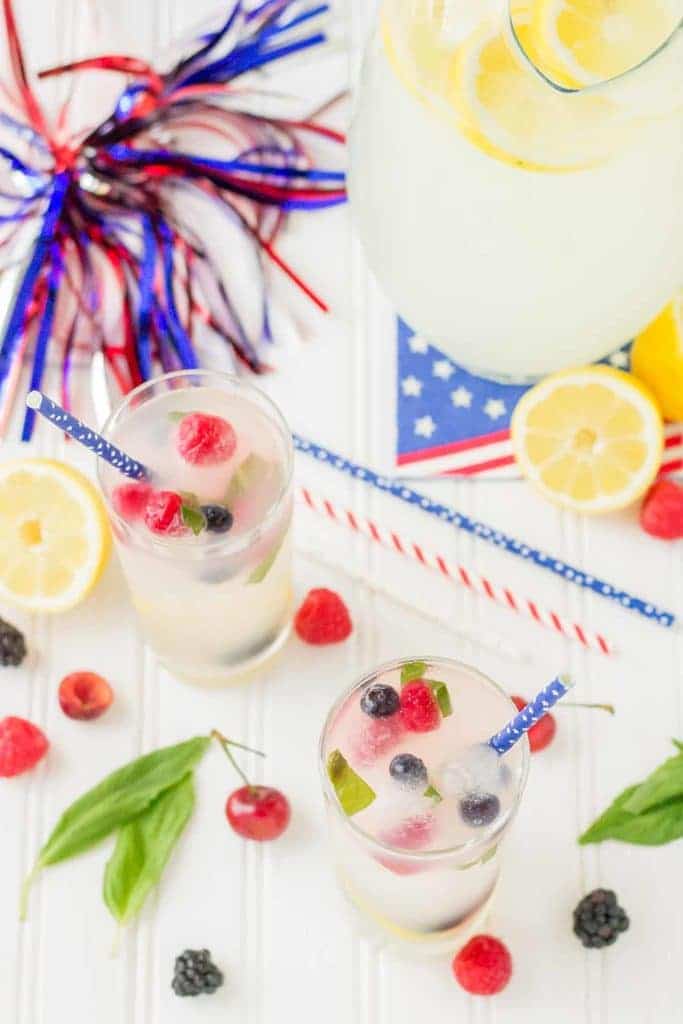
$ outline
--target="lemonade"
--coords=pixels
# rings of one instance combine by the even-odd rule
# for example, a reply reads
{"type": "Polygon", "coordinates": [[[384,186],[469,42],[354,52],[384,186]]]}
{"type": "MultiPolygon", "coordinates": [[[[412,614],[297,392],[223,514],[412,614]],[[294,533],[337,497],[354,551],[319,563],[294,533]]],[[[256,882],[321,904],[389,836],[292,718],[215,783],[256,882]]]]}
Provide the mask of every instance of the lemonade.
{"type": "Polygon", "coordinates": [[[499,870],[499,845],[512,820],[523,791],[528,767],[528,744],[525,738],[502,759],[485,742],[515,714],[516,708],[502,690],[476,670],[451,660],[422,658],[383,665],[343,695],[330,712],[321,741],[321,762],[333,851],[343,889],[357,908],[388,935],[421,945],[427,952],[449,948],[480,921],[494,892],[499,870]]]}
{"type": "Polygon", "coordinates": [[[350,190],[355,216],[372,267],[400,315],[468,368],[502,378],[531,379],[562,367],[600,359],[635,335],[669,301],[683,280],[683,33],[673,31],[683,15],[683,0],[527,0],[514,6],[514,35],[505,0],[386,0],[366,60],[353,126],[350,190]],[[621,70],[626,72],[614,82],[602,80],[621,70]],[[661,51],[645,61],[661,40],[661,51]],[[631,71],[640,56],[646,63],[631,71]]]}
{"type": "Polygon", "coordinates": [[[224,374],[188,370],[155,379],[132,392],[106,425],[103,434],[151,472],[150,482],[123,482],[116,470],[102,461],[99,475],[109,508],[118,552],[146,638],[163,663],[174,673],[197,683],[216,684],[260,664],[280,647],[289,630],[292,601],[291,568],[291,437],[278,411],[260,391],[224,374]]]}

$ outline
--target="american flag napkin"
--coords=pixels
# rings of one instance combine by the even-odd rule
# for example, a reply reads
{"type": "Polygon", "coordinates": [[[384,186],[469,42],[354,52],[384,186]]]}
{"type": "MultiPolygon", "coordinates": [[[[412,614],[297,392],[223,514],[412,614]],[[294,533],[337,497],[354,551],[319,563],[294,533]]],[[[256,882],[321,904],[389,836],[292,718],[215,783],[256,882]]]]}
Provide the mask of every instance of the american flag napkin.
{"type": "MultiPolygon", "coordinates": [[[[397,442],[395,456],[395,470],[398,475],[409,477],[447,475],[470,476],[492,479],[511,479],[519,476],[512,451],[509,428],[512,411],[527,387],[518,385],[503,384],[470,374],[398,318],[397,323],[397,442]]],[[[666,446],[662,473],[683,472],[683,424],[666,427],[666,446]]],[[[618,368],[629,369],[629,349],[628,345],[613,354],[606,362],[618,368]]]]}

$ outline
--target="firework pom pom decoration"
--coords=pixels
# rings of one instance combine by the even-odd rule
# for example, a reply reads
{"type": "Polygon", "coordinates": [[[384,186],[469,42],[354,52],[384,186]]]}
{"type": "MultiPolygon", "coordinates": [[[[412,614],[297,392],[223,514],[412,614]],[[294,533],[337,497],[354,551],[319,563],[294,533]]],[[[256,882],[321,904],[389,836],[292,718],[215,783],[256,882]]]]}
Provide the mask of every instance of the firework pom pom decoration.
{"type": "MultiPolygon", "coordinates": [[[[81,74],[88,70],[124,74],[128,82],[105,121],[85,131],[66,133],[68,105],[51,124],[27,75],[11,0],[1,0],[7,40],[11,80],[0,83],[7,110],[0,113],[0,266],[21,265],[19,280],[0,344],[0,426],[6,422],[27,348],[32,350],[29,388],[41,389],[48,355],[58,348],[61,365],[61,405],[71,409],[74,354],[86,338],[91,351],[100,350],[122,394],[159,372],[198,366],[197,331],[199,325],[224,341],[241,363],[256,373],[267,368],[267,347],[271,337],[265,277],[267,263],[273,263],[322,310],[327,306],[280,256],[276,241],[290,211],[323,209],[346,201],[344,171],[318,167],[313,153],[323,145],[340,149],[345,137],[314,119],[290,119],[257,113],[264,91],[261,69],[326,41],[319,25],[329,6],[296,0],[229,0],[219,25],[194,42],[170,70],[160,71],[140,59],[108,54],[41,71],[38,78],[81,74]],[[260,324],[248,329],[207,245],[182,212],[194,196],[236,226],[253,249],[260,272],[260,324]],[[116,324],[104,309],[114,296],[121,309],[116,324]],[[206,155],[219,144],[221,159],[206,155]]],[[[31,438],[35,412],[27,409],[21,438],[31,438]]]]}

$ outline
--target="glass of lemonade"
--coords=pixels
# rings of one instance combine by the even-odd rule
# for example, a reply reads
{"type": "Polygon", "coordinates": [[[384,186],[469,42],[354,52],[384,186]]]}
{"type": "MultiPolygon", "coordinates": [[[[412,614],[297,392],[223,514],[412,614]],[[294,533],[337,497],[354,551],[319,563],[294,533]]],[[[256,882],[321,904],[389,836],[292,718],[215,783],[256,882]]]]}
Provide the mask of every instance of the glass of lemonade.
{"type": "Polygon", "coordinates": [[[219,685],[260,665],[281,647],[289,631],[292,610],[291,543],[293,450],[290,433],[280,412],[260,390],[226,374],[195,370],[167,374],[144,384],[129,394],[105,424],[103,435],[149,469],[151,481],[128,481],[101,459],[98,473],[111,518],[118,554],[147,640],[169,671],[197,684],[219,685]]]}
{"type": "Polygon", "coordinates": [[[683,0],[381,0],[378,25],[366,57],[351,134],[350,196],[369,262],[399,314],[469,369],[505,379],[530,380],[562,367],[600,359],[632,338],[670,301],[683,280],[683,33],[683,0]]]}
{"type": "Polygon", "coordinates": [[[414,944],[416,949],[438,953],[449,950],[478,925],[491,901],[499,874],[500,846],[517,810],[527,778],[529,751],[526,736],[502,759],[486,743],[518,711],[503,690],[480,672],[457,661],[425,657],[384,664],[343,693],[329,713],[320,742],[321,774],[333,851],[342,888],[354,906],[386,938],[414,944]]]}

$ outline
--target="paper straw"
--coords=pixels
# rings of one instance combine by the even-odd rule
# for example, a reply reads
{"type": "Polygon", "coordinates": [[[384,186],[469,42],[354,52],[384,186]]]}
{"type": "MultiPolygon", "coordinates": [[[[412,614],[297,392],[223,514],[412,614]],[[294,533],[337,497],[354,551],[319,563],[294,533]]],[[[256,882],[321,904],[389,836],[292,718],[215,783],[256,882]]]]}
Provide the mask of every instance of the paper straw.
{"type": "Polygon", "coordinates": [[[488,744],[501,755],[509,751],[516,742],[563,697],[567,694],[574,684],[571,678],[567,675],[560,675],[544,688],[538,695],[516,714],[513,718],[504,728],[489,739],[488,744]]]}
{"type": "Polygon", "coordinates": [[[661,626],[670,627],[677,621],[674,614],[581,570],[546,552],[479,521],[474,520],[462,513],[409,488],[403,483],[383,476],[366,467],[355,463],[307,439],[294,435],[294,445],[297,450],[371,487],[416,507],[428,514],[476,536],[481,539],[560,577],[569,582],[636,613],[661,626]]]}
{"type": "Polygon", "coordinates": [[[315,494],[305,487],[299,486],[296,490],[297,501],[341,526],[346,527],[378,544],[439,573],[453,583],[462,585],[473,592],[528,618],[536,623],[580,644],[585,648],[597,651],[604,655],[615,654],[614,646],[601,634],[593,632],[526,597],[519,595],[509,587],[495,583],[489,578],[459,564],[451,562],[440,554],[429,550],[393,530],[380,525],[374,520],[363,517],[346,508],[340,508],[330,501],[315,494]]]}
{"type": "Polygon", "coordinates": [[[41,415],[54,425],[126,476],[135,479],[150,479],[150,474],[146,467],[126,454],[114,445],[39,391],[33,390],[28,395],[26,401],[28,407],[41,415]]]}

